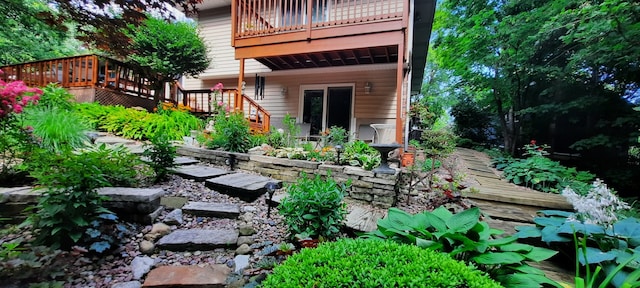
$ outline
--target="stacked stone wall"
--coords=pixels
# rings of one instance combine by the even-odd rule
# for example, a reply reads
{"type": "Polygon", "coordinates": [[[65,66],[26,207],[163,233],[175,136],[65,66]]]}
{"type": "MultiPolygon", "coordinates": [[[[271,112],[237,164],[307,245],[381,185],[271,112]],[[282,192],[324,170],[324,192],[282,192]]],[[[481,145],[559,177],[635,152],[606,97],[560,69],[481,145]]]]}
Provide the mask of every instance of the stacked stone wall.
{"type": "Polygon", "coordinates": [[[391,174],[381,174],[351,166],[330,165],[312,161],[298,160],[240,153],[233,153],[217,150],[212,150],[186,146],[178,147],[178,154],[190,157],[219,166],[225,166],[229,167],[230,159],[234,158],[234,168],[247,171],[252,171],[268,177],[280,180],[286,183],[293,183],[305,174],[311,177],[317,174],[324,176],[330,174],[337,182],[345,182],[350,179],[352,181],[348,197],[386,208],[391,207],[396,204],[398,187],[399,173],[391,174]]]}

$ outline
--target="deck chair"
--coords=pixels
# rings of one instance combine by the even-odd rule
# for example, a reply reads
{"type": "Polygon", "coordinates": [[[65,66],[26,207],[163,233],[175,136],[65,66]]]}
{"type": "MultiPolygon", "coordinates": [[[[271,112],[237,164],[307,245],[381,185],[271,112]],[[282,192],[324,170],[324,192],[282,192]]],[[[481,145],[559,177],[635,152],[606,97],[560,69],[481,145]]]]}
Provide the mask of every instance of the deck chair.
{"type": "Polygon", "coordinates": [[[375,131],[371,126],[367,125],[359,125],[356,139],[359,140],[363,141],[367,143],[372,143],[374,139],[375,135],[375,131]]]}

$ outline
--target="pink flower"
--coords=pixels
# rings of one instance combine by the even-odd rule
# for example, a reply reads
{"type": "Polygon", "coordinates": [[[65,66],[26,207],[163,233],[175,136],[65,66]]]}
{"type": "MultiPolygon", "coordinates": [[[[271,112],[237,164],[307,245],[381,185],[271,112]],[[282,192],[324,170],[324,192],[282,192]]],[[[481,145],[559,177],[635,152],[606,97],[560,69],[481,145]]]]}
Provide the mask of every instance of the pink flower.
{"type": "Polygon", "coordinates": [[[220,101],[216,104],[221,107],[222,106],[225,104],[221,101],[220,101]]]}
{"type": "Polygon", "coordinates": [[[217,83],[214,87],[214,90],[222,90],[224,87],[222,83],[221,82],[217,83]]]}

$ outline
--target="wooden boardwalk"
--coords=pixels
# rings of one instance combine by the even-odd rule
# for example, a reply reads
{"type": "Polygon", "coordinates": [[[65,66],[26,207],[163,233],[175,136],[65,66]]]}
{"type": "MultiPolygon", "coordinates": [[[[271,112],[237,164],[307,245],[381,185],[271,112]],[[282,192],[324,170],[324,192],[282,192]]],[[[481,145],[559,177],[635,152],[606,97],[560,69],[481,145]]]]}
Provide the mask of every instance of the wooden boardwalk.
{"type": "MultiPolygon", "coordinates": [[[[487,217],[485,221],[493,228],[504,230],[508,234],[514,234],[516,226],[533,225],[533,219],[538,211],[547,209],[566,210],[573,210],[572,205],[561,195],[540,192],[512,184],[501,179],[499,172],[489,166],[490,160],[485,154],[469,149],[457,148],[456,153],[465,168],[460,172],[466,174],[467,180],[471,182],[469,187],[463,195],[476,204],[487,217]],[[475,192],[470,192],[472,187],[475,192]]],[[[548,278],[567,283],[573,283],[574,272],[564,268],[572,268],[575,263],[566,263],[566,265],[545,261],[532,265],[544,270],[548,278]]]]}

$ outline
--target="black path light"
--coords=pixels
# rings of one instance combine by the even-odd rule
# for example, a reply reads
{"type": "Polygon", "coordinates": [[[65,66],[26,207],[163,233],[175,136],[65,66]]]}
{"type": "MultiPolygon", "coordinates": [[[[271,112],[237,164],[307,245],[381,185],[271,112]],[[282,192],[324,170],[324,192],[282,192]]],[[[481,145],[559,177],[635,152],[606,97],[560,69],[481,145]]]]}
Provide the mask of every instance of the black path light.
{"type": "Polygon", "coordinates": [[[343,146],[341,145],[337,145],[334,147],[337,153],[337,161],[336,161],[338,165],[341,165],[340,154],[341,154],[343,150],[343,146]]]}
{"type": "Polygon", "coordinates": [[[265,187],[268,193],[268,199],[266,200],[268,208],[267,214],[267,218],[271,218],[270,217],[271,208],[272,198],[275,192],[278,188],[278,184],[274,182],[267,182],[264,187],[265,187]]]}

